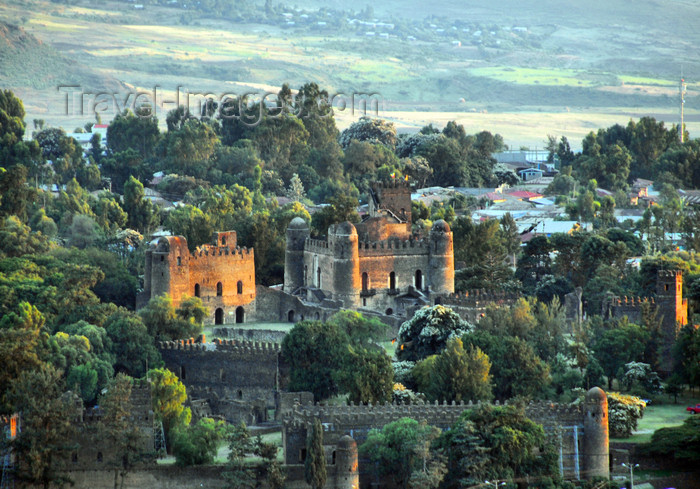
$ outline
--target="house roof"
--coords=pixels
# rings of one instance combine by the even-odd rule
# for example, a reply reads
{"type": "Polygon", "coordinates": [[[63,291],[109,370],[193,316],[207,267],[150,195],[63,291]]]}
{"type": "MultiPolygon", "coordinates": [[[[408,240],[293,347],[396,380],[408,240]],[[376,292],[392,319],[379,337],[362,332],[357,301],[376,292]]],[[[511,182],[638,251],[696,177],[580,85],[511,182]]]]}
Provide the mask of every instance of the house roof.
{"type": "Polygon", "coordinates": [[[525,200],[538,199],[544,197],[541,194],[533,192],[522,190],[518,190],[516,191],[508,192],[508,196],[509,195],[516,198],[521,200],[525,200]]]}

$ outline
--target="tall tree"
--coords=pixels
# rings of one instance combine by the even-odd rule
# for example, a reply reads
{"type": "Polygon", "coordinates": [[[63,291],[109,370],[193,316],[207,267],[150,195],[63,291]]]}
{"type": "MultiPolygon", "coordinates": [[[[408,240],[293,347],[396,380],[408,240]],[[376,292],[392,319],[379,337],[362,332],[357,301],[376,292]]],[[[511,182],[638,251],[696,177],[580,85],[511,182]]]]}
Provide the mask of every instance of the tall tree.
{"type": "Polygon", "coordinates": [[[327,472],[325,456],[323,445],[323,428],[319,419],[315,417],[310,436],[307,437],[307,443],[305,465],[304,473],[306,482],[314,489],[321,489],[325,486],[327,478],[327,472]]]}

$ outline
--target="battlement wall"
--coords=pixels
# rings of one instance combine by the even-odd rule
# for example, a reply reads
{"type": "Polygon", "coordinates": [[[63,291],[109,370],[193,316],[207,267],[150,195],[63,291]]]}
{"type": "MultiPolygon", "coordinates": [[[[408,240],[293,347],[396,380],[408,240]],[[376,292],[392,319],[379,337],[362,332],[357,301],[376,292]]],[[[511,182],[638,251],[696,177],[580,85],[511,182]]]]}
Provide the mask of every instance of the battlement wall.
{"type": "Polygon", "coordinates": [[[172,341],[159,343],[158,347],[167,368],[177,375],[190,393],[200,393],[209,389],[217,399],[229,398],[244,401],[254,401],[262,398],[272,408],[275,404],[275,392],[286,387],[288,376],[288,368],[281,357],[281,345],[273,343],[240,341],[236,340],[219,340],[209,343],[196,343],[192,339],[184,341],[172,341]]]}
{"type": "Polygon", "coordinates": [[[491,304],[500,305],[508,305],[516,302],[520,296],[511,293],[494,291],[489,291],[482,289],[476,289],[463,292],[458,292],[444,296],[439,296],[440,303],[447,306],[478,307],[484,307],[491,304]]]}
{"type": "Polygon", "coordinates": [[[386,256],[384,255],[395,256],[428,255],[430,252],[430,243],[426,240],[401,240],[390,239],[383,241],[371,241],[361,242],[358,244],[360,257],[373,256],[386,256]]]}

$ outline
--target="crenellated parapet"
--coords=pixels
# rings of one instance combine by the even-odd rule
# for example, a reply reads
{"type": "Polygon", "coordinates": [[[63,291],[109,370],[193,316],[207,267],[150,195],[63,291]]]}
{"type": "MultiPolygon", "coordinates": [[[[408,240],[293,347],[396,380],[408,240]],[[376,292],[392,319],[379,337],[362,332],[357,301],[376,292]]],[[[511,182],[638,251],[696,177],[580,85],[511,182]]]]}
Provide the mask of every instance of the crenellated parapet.
{"type": "Polygon", "coordinates": [[[476,289],[463,292],[458,292],[440,297],[441,303],[445,305],[450,305],[466,307],[483,307],[490,304],[505,305],[514,303],[520,296],[512,293],[499,291],[490,291],[483,289],[476,289]]]}
{"type": "Polygon", "coordinates": [[[275,355],[281,353],[281,345],[277,343],[248,341],[229,339],[216,339],[212,342],[208,343],[199,343],[195,342],[194,337],[186,340],[168,341],[162,341],[158,343],[158,349],[163,350],[196,351],[207,352],[223,352],[235,354],[244,354],[275,355]]]}
{"type": "Polygon", "coordinates": [[[428,255],[430,252],[430,244],[426,239],[416,240],[411,239],[405,240],[390,239],[382,241],[364,241],[358,243],[360,257],[390,255],[394,256],[399,255],[411,256],[414,255],[428,255]]]}

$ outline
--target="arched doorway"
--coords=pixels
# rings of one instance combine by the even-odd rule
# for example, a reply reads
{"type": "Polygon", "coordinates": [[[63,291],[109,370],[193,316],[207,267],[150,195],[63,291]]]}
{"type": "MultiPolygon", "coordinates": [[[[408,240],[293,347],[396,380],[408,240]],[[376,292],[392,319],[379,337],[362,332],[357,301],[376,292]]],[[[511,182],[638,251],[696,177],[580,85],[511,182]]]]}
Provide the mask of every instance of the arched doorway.
{"type": "Polygon", "coordinates": [[[200,297],[200,284],[196,283],[194,287],[194,296],[196,297],[200,297]]]}
{"type": "Polygon", "coordinates": [[[222,308],[217,308],[215,312],[215,325],[219,325],[224,323],[224,312],[222,308]]]}
{"type": "Polygon", "coordinates": [[[238,306],[235,311],[235,322],[238,323],[243,323],[244,321],[244,309],[242,306],[238,306]]]}
{"type": "Polygon", "coordinates": [[[288,322],[293,323],[295,318],[295,314],[294,310],[290,310],[288,313],[288,322]]]}

